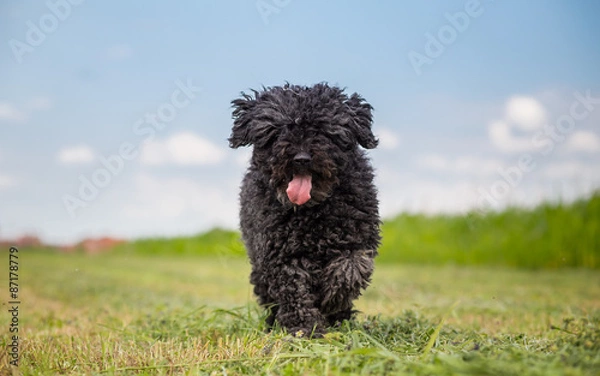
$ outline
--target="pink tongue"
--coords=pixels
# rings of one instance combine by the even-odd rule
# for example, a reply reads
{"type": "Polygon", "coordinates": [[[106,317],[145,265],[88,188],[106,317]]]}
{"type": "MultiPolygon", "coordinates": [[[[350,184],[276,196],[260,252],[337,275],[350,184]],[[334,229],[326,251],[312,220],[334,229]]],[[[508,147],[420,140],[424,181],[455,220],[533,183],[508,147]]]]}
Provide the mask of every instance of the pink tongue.
{"type": "Polygon", "coordinates": [[[286,192],[291,202],[297,205],[302,205],[311,199],[310,193],[312,186],[311,179],[312,179],[311,175],[294,175],[293,179],[290,181],[286,192]]]}

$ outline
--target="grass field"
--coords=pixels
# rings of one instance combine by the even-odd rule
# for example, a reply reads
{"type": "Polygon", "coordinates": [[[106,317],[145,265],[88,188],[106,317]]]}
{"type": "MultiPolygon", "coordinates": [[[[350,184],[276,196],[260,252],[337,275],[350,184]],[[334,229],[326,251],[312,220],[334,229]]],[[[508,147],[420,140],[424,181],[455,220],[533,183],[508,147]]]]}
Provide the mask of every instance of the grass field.
{"type": "MultiPolygon", "coordinates": [[[[16,374],[204,374],[225,375],[258,374],[289,375],[329,374],[486,375],[600,375],[600,273],[591,269],[521,270],[491,267],[425,266],[378,263],[372,286],[356,304],[363,313],[354,321],[334,330],[322,340],[294,339],[277,330],[268,334],[263,332],[262,313],[255,305],[248,282],[249,268],[244,258],[227,256],[185,256],[174,257],[116,253],[95,256],[54,254],[21,251],[19,261],[19,296],[22,302],[19,310],[20,366],[16,374]]],[[[1,315],[0,374],[10,374],[7,350],[9,345],[7,305],[3,305],[1,315]]],[[[7,273],[2,272],[0,282],[3,303],[7,301],[7,273]]],[[[2,264],[8,265],[8,253],[1,252],[2,264]]]]}

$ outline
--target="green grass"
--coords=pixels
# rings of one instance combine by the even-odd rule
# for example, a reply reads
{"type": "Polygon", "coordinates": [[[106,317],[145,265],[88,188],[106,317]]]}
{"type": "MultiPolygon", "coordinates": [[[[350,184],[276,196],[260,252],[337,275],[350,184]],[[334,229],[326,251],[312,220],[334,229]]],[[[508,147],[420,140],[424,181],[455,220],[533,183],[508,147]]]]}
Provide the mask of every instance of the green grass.
{"type": "Polygon", "coordinates": [[[238,232],[217,228],[210,231],[190,237],[160,238],[156,238],[142,239],[131,242],[121,244],[115,247],[114,251],[118,253],[148,255],[187,255],[218,256],[229,255],[234,256],[245,257],[245,251],[238,232]]]}
{"type": "Polygon", "coordinates": [[[529,268],[551,268],[574,267],[600,268],[600,191],[592,196],[569,204],[557,203],[545,203],[533,209],[512,208],[499,212],[475,213],[459,216],[432,216],[404,214],[383,223],[384,240],[380,251],[382,261],[425,264],[492,265],[529,268]]]}
{"type": "MultiPolygon", "coordinates": [[[[69,255],[21,251],[20,256],[20,323],[21,349],[20,374],[190,374],[240,375],[244,374],[301,375],[315,374],[498,375],[596,375],[600,372],[600,276],[596,271],[585,269],[546,270],[542,271],[479,267],[406,265],[378,263],[372,286],[356,304],[363,313],[356,320],[332,331],[322,340],[295,339],[278,330],[264,334],[263,314],[254,302],[248,282],[249,267],[244,258],[225,256],[142,256],[137,254],[69,255]]],[[[5,350],[0,355],[0,375],[9,372],[5,350]]],[[[0,349],[8,346],[8,334],[1,328],[0,349]]],[[[6,295],[6,273],[0,273],[1,294],[6,295]]],[[[8,328],[7,308],[3,306],[0,324],[8,328]]]]}

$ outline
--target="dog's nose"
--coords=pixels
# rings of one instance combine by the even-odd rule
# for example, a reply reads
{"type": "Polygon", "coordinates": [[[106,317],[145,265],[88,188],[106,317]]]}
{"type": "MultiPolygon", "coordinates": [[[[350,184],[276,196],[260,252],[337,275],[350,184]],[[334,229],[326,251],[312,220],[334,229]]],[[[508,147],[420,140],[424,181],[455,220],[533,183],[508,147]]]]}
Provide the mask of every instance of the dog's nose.
{"type": "Polygon", "coordinates": [[[300,152],[294,156],[293,160],[295,164],[303,166],[307,165],[312,159],[312,157],[306,152],[300,152]]]}

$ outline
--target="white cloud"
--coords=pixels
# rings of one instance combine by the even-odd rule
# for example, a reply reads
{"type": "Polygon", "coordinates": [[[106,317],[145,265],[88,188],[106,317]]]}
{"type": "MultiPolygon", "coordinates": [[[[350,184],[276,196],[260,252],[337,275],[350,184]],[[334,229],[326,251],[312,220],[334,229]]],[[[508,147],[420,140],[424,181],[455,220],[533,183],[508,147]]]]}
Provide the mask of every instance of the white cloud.
{"type": "Polygon", "coordinates": [[[531,97],[521,96],[513,96],[506,102],[506,119],[513,124],[525,131],[532,131],[542,126],[546,118],[546,114],[542,105],[535,99],[531,97]]]}
{"type": "Polygon", "coordinates": [[[505,107],[505,114],[503,119],[492,121],[488,126],[488,135],[490,140],[493,145],[503,152],[512,153],[529,151],[533,150],[533,144],[530,139],[532,132],[541,127],[546,121],[546,111],[540,102],[533,97],[521,96],[512,96],[507,101],[505,107]],[[514,128],[529,134],[520,136],[514,134],[514,128]]]}
{"type": "Polygon", "coordinates": [[[488,133],[491,143],[503,152],[520,152],[532,150],[533,145],[529,139],[525,137],[517,137],[512,134],[509,124],[503,121],[494,121],[488,125],[488,133]]]}
{"type": "Polygon", "coordinates": [[[160,178],[147,174],[142,173],[135,177],[134,186],[134,198],[122,208],[122,214],[129,218],[144,220],[151,218],[179,219],[190,217],[205,221],[208,217],[213,224],[223,224],[233,227],[237,224],[238,203],[236,189],[226,189],[210,183],[197,182],[188,178],[160,178]]]}
{"type": "Polygon", "coordinates": [[[61,163],[68,164],[83,164],[92,162],[95,158],[93,150],[89,147],[85,145],[78,145],[80,146],[69,147],[61,149],[58,154],[58,159],[61,163]]]}
{"type": "MultiPolygon", "coordinates": [[[[422,171],[412,171],[389,166],[379,166],[376,182],[379,188],[380,207],[381,215],[385,218],[397,215],[402,212],[441,213],[456,213],[476,209],[480,210],[488,208],[485,192],[489,193],[498,182],[505,182],[501,175],[481,176],[433,176],[422,171]]],[[[535,175],[524,177],[520,183],[513,187],[491,206],[495,209],[500,209],[510,205],[531,207],[545,200],[567,199],[571,200],[597,190],[600,185],[600,165],[585,164],[575,161],[551,164],[535,171],[535,175]]],[[[435,166],[453,165],[452,161],[431,158],[435,166]]]]}
{"type": "Polygon", "coordinates": [[[142,146],[141,155],[140,160],[142,164],[151,165],[160,165],[166,163],[168,158],[166,148],[162,142],[156,141],[146,141],[142,146]]]}
{"type": "Polygon", "coordinates": [[[391,150],[396,149],[400,143],[400,138],[395,132],[388,128],[380,128],[377,133],[378,133],[379,145],[382,149],[391,150]]]}
{"type": "Polygon", "coordinates": [[[595,133],[588,131],[575,131],[569,138],[566,146],[568,151],[579,152],[587,152],[594,153],[600,151],[600,139],[595,133]]]}
{"type": "Polygon", "coordinates": [[[162,218],[174,218],[180,216],[188,207],[186,198],[195,197],[202,197],[202,190],[191,181],[183,178],[158,179],[147,174],[141,174],[135,177],[134,188],[136,197],[134,202],[126,205],[123,209],[123,212],[126,216],[134,218],[144,218],[150,215],[162,218]]]}
{"type": "Polygon", "coordinates": [[[0,120],[5,120],[17,122],[24,122],[27,118],[26,114],[20,111],[13,105],[7,102],[0,102],[0,120]]]}
{"type": "Polygon", "coordinates": [[[37,111],[48,110],[52,108],[53,108],[53,104],[52,100],[46,97],[37,97],[33,98],[28,102],[26,107],[30,110],[37,111]]]}
{"type": "Polygon", "coordinates": [[[190,132],[183,132],[174,135],[163,141],[153,141],[147,142],[142,146],[141,160],[142,164],[151,165],[177,164],[182,165],[204,165],[215,164],[223,160],[225,156],[224,150],[207,140],[190,132]]]}
{"type": "Polygon", "coordinates": [[[0,189],[11,187],[15,185],[16,185],[16,181],[13,177],[6,175],[0,174],[0,189]]]}
{"type": "Polygon", "coordinates": [[[474,206],[477,198],[475,194],[476,185],[469,181],[459,179],[450,181],[446,181],[427,178],[388,167],[378,167],[377,183],[379,188],[380,212],[384,218],[397,215],[402,212],[448,213],[455,212],[463,212],[474,206]]]}
{"type": "Polygon", "coordinates": [[[488,176],[497,174],[498,168],[503,165],[500,161],[492,159],[487,159],[471,156],[461,156],[454,158],[449,158],[438,155],[428,155],[417,158],[417,166],[438,172],[454,173],[456,174],[480,176],[488,176]]]}
{"type": "Polygon", "coordinates": [[[106,51],[106,56],[111,60],[124,60],[130,58],[133,54],[133,50],[129,45],[125,44],[118,44],[108,47],[106,51]]]}
{"type": "Polygon", "coordinates": [[[600,175],[600,166],[594,166],[585,164],[579,161],[562,161],[550,164],[544,167],[541,172],[544,177],[555,179],[575,179],[581,181],[587,180],[587,178],[598,176],[600,175]]]}
{"type": "Polygon", "coordinates": [[[7,121],[19,123],[22,123],[28,120],[29,117],[27,112],[45,110],[51,109],[53,105],[52,101],[46,97],[35,97],[30,100],[22,106],[22,107],[28,111],[23,111],[18,108],[14,105],[8,102],[0,102],[0,121],[7,121]]]}

